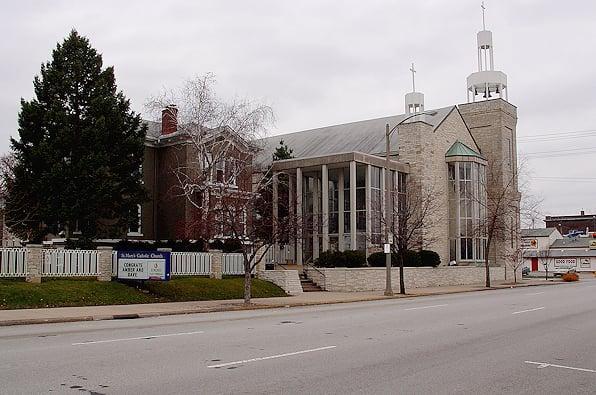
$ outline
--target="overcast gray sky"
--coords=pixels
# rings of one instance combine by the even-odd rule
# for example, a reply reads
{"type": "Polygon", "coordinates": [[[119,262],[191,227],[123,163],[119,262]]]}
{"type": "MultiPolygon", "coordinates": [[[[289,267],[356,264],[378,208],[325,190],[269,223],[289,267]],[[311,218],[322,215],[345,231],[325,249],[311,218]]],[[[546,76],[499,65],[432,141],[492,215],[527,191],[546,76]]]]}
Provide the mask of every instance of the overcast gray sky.
{"type": "MultiPolygon", "coordinates": [[[[465,77],[476,69],[476,33],[482,26],[479,0],[437,1],[278,1],[216,1],[136,1],[22,1],[3,4],[0,39],[0,152],[9,150],[9,135],[16,135],[20,97],[32,98],[32,78],[39,73],[40,64],[50,58],[52,49],[74,28],[90,39],[93,46],[103,54],[104,64],[115,66],[118,85],[131,100],[134,109],[142,113],[145,99],[165,87],[174,87],[193,75],[215,72],[219,91],[223,96],[247,96],[271,104],[278,118],[272,134],[403,113],[403,95],[411,89],[409,65],[415,61],[417,70],[417,89],[425,93],[427,109],[466,102],[465,77]]],[[[596,105],[595,40],[596,1],[527,0],[509,1],[487,0],[487,28],[492,30],[495,47],[495,68],[509,74],[509,101],[518,107],[518,154],[541,152],[529,160],[533,193],[543,197],[545,214],[573,214],[582,209],[596,214],[596,173],[592,169],[596,153],[596,105]],[[551,134],[590,130],[586,133],[551,134]]]]}

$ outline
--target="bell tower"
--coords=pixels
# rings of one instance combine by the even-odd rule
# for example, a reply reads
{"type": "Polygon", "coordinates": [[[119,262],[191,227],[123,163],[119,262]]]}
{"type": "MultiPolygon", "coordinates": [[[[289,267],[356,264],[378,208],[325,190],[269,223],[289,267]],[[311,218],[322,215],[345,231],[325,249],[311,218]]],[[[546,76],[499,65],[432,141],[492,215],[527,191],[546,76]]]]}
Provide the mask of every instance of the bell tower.
{"type": "Polygon", "coordinates": [[[487,100],[498,97],[508,101],[507,75],[501,71],[494,70],[494,57],[492,31],[486,30],[485,21],[485,13],[486,7],[482,1],[482,21],[483,29],[477,33],[478,71],[471,74],[467,77],[467,95],[468,103],[476,101],[477,96],[481,99],[487,100]]]}
{"type": "MultiPolygon", "coordinates": [[[[507,78],[504,73],[494,70],[492,38],[492,33],[484,29],[477,33],[479,71],[471,74],[467,79],[468,91],[468,103],[458,105],[458,109],[478,146],[482,154],[488,160],[486,185],[489,205],[505,192],[509,196],[514,198],[511,207],[517,214],[513,215],[507,214],[510,232],[498,234],[492,241],[489,256],[490,265],[504,266],[519,243],[519,205],[520,195],[518,190],[516,129],[517,119],[517,108],[507,101],[507,78]],[[477,101],[477,95],[482,99],[477,101]]],[[[482,6],[484,27],[484,3],[482,6]]]]}
{"type": "Polygon", "coordinates": [[[405,94],[405,112],[407,115],[419,113],[424,111],[424,94],[420,92],[416,92],[415,87],[415,75],[416,71],[414,67],[414,63],[412,63],[410,70],[412,74],[412,92],[405,94]]]}

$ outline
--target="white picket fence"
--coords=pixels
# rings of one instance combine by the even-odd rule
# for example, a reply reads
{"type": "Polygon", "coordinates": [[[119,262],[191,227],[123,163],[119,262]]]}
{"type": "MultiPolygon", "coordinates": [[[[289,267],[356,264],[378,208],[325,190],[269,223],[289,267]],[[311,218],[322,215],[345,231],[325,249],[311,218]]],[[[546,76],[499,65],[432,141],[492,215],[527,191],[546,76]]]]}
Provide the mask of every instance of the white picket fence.
{"type": "Polygon", "coordinates": [[[211,261],[212,255],[209,253],[176,252],[175,252],[171,252],[171,275],[209,275],[211,272],[211,261]]]}
{"type": "Polygon", "coordinates": [[[41,272],[42,276],[98,276],[98,251],[94,250],[71,250],[49,249],[42,250],[43,259],[43,263],[41,272]]]}
{"type": "Polygon", "coordinates": [[[27,274],[27,267],[26,262],[27,252],[27,248],[0,248],[0,277],[25,277],[27,274]]]}
{"type": "MultiPolygon", "coordinates": [[[[243,254],[239,253],[228,253],[223,255],[222,270],[223,275],[244,275],[244,259],[243,254]]],[[[256,271],[256,268],[252,270],[253,275],[256,271]]]]}
{"type": "MultiPolygon", "coordinates": [[[[97,250],[42,249],[42,260],[41,275],[45,277],[84,276],[98,276],[98,258],[99,254],[97,250]]],[[[212,254],[208,253],[180,252],[171,252],[171,275],[209,275],[212,271],[212,254]]],[[[24,277],[28,274],[27,269],[27,248],[0,248],[0,277],[24,277]]],[[[239,253],[230,253],[222,255],[222,275],[244,275],[244,264],[243,255],[239,253]]],[[[112,274],[117,276],[117,251],[112,251],[112,274]]]]}

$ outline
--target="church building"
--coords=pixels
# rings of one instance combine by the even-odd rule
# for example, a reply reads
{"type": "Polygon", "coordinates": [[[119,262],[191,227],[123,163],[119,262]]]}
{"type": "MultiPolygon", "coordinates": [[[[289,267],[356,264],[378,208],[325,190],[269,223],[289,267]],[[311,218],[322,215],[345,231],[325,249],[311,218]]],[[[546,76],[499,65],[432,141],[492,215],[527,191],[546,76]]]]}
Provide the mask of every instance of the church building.
{"type": "MultiPolygon", "coordinates": [[[[420,247],[438,252],[442,264],[481,265],[485,260],[486,234],[478,231],[478,225],[485,222],[490,194],[497,195],[508,187],[514,197],[515,212],[519,213],[519,193],[517,189],[516,107],[507,101],[507,74],[494,69],[492,32],[483,28],[477,35],[478,69],[467,77],[468,102],[430,110],[425,108],[423,93],[415,91],[414,69],[412,64],[413,90],[405,96],[405,113],[279,135],[267,139],[260,160],[270,165],[272,153],[282,140],[293,152],[294,158],[272,162],[275,181],[281,173],[288,182],[287,204],[291,213],[311,225],[302,227],[285,245],[278,243],[276,253],[278,261],[304,264],[314,261],[324,250],[362,250],[370,253],[380,251],[386,242],[384,218],[391,216],[386,210],[398,204],[399,199],[407,196],[423,196],[429,192],[435,200],[432,211],[426,216],[419,235],[420,247]],[[385,188],[390,188],[392,204],[386,205],[385,188]]],[[[499,235],[491,244],[489,264],[502,266],[519,242],[519,214],[511,217],[511,232],[499,235]]],[[[274,196],[274,216],[278,209],[279,197],[274,196]]]]}

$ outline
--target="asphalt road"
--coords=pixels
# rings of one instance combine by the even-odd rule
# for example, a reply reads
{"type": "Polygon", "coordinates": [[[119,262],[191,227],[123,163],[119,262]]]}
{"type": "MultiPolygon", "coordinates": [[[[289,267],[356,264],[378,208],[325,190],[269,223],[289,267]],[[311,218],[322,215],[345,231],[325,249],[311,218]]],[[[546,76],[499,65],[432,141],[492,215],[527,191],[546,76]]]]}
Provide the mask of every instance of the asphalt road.
{"type": "Polygon", "coordinates": [[[216,313],[128,320],[39,325],[0,328],[0,393],[125,393],[130,394],[213,393],[360,393],[453,394],[519,393],[542,394],[596,393],[596,280],[585,280],[579,283],[548,286],[302,308],[216,313]]]}

